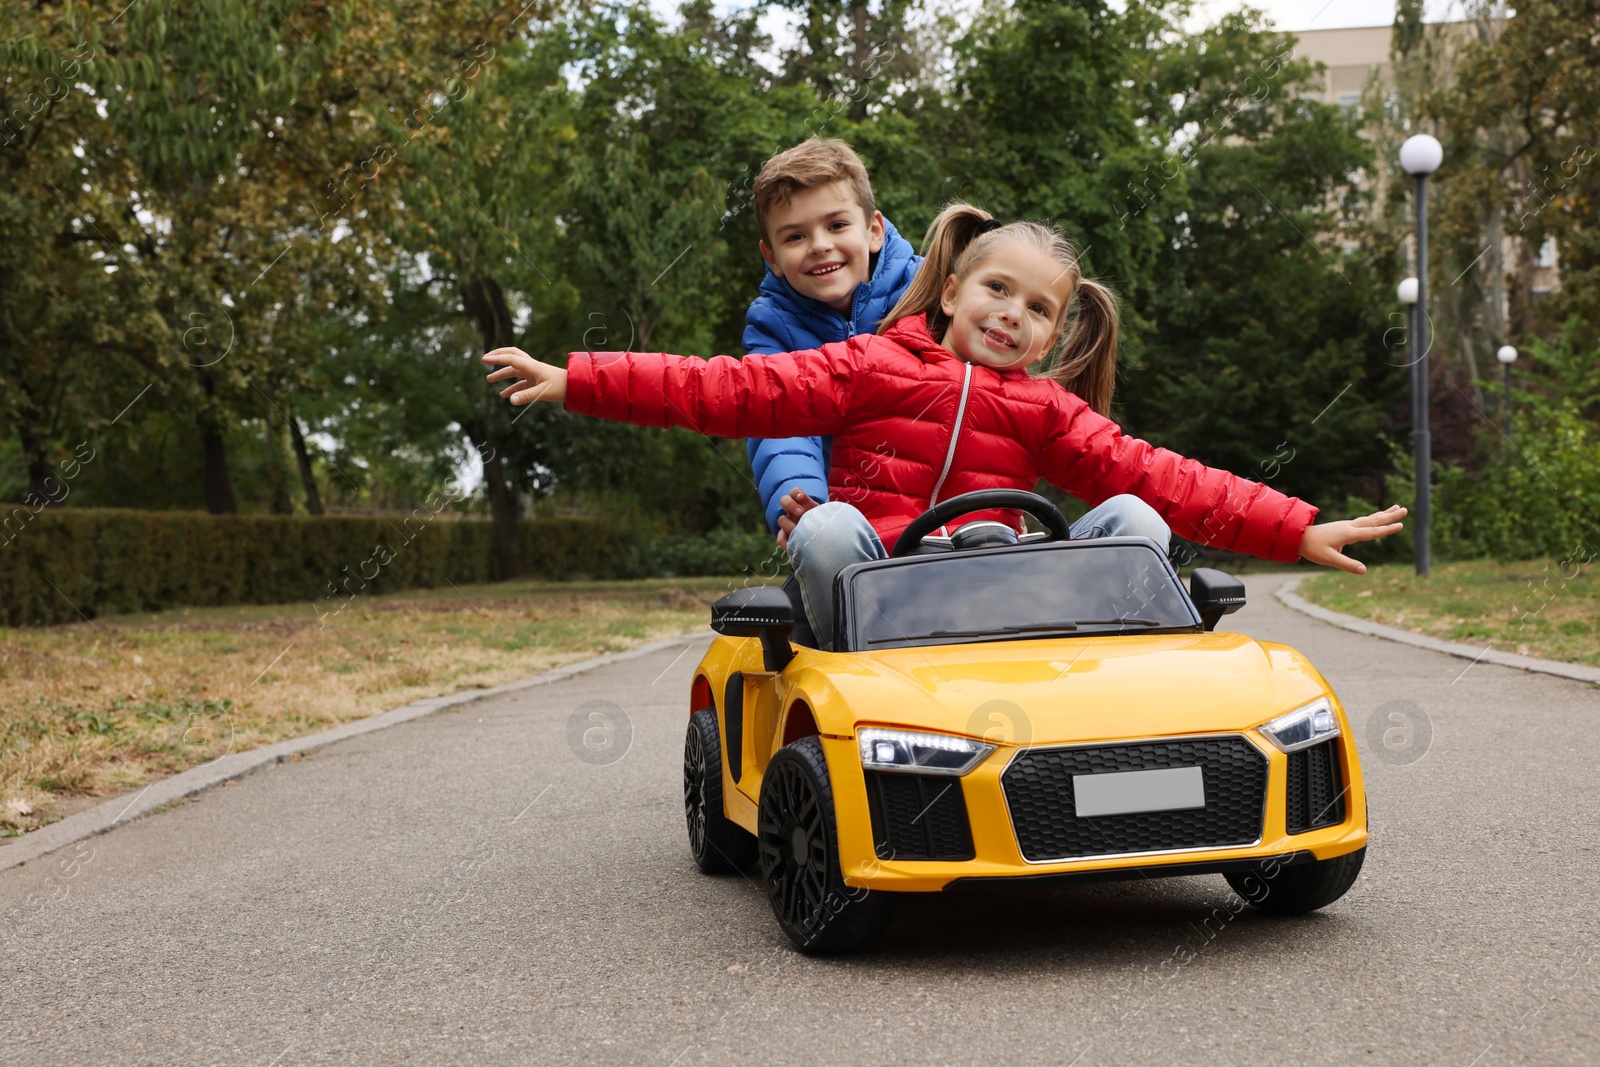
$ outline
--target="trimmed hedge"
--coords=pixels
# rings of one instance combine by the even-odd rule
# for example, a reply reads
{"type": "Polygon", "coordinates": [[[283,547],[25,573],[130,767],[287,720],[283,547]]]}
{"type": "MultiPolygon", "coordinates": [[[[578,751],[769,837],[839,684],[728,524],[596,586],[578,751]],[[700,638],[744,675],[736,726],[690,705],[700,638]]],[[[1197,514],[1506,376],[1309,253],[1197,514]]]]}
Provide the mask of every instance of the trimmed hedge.
{"type": "Polygon", "coordinates": [[[702,535],[668,535],[638,543],[633,554],[634,562],[628,577],[673,577],[749,575],[769,580],[787,573],[790,568],[786,553],[777,547],[774,538],[764,530],[757,532],[733,529],[718,529],[702,535]]]}
{"type": "MultiPolygon", "coordinates": [[[[333,610],[352,595],[498,580],[491,522],[444,520],[419,509],[411,518],[242,516],[108,509],[46,508],[38,513],[18,504],[0,512],[0,626],[58,623],[111,614],[189,606],[307,602],[320,610],[333,610]]],[[[620,528],[593,520],[553,518],[521,522],[522,559],[530,577],[554,580],[633,577],[639,571],[638,545],[620,528]]]]}

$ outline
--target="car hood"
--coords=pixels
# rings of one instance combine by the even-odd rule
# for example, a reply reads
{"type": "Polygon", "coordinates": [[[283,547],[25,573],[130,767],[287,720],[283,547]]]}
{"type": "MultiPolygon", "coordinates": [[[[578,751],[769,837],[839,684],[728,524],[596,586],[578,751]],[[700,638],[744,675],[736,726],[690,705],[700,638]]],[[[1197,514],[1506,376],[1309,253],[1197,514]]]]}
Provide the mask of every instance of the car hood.
{"type": "Polygon", "coordinates": [[[809,697],[822,732],[845,737],[859,724],[882,723],[981,736],[1014,743],[1080,742],[1249,729],[1330,691],[1319,673],[1294,649],[1227,632],[1031,640],[905,648],[861,653],[821,654],[795,678],[803,689],[820,690],[809,697]]]}

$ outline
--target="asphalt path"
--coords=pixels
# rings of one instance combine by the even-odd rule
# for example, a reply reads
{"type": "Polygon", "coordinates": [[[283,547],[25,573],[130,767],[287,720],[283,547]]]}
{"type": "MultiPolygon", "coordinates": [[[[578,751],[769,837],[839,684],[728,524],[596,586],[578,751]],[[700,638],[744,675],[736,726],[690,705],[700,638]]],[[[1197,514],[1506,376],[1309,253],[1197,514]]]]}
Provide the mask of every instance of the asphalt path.
{"type": "Polygon", "coordinates": [[[679,800],[688,681],[704,640],[413,721],[247,775],[180,805],[0,874],[0,1062],[21,1064],[580,1063],[1128,1063],[1417,1063],[1458,1065],[1600,1062],[1599,689],[1581,683],[1462,660],[1342,631],[1293,613],[1266,594],[1279,578],[1261,577],[1231,628],[1302,648],[1337,688],[1361,737],[1373,825],[1366,867],[1351,893],[1319,915],[1286,921],[1242,912],[1220,876],[909,898],[882,944],[869,955],[817,961],[791,951],[752,880],[699,875],[689,858],[679,800]]]}

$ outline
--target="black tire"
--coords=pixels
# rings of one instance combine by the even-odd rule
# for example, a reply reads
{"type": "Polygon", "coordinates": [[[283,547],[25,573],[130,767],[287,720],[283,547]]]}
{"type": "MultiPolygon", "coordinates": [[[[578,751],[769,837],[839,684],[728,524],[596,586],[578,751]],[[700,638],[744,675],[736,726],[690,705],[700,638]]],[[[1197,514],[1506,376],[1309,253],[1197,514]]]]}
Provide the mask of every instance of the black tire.
{"type": "Polygon", "coordinates": [[[1344,895],[1354,883],[1362,867],[1366,848],[1345,855],[1300,865],[1277,867],[1275,874],[1271,864],[1265,864],[1260,870],[1225,874],[1228,884],[1246,901],[1263,913],[1287,916],[1302,915],[1329,905],[1344,895]]]}
{"type": "Polygon", "coordinates": [[[734,873],[750,867],[756,859],[756,840],[753,835],[727,818],[723,803],[722,780],[722,750],[716,715],[712,709],[699,709],[692,714],[686,733],[683,794],[690,848],[695,861],[701,870],[711,874],[734,873]]]}
{"type": "Polygon", "coordinates": [[[870,947],[882,934],[893,917],[896,894],[845,886],[839,866],[835,813],[830,781],[821,742],[814,736],[795,741],[775,754],[763,777],[758,817],[758,840],[762,881],[780,927],[798,949],[809,955],[834,955],[870,947]]]}

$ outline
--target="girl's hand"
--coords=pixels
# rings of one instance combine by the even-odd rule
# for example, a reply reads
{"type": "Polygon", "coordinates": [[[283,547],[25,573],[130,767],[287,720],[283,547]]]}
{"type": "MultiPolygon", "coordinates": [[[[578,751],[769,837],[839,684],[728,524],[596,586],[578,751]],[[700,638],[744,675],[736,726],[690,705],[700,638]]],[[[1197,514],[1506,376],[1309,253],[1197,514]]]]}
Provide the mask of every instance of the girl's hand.
{"type": "Polygon", "coordinates": [[[500,397],[508,397],[513,405],[523,405],[536,401],[563,403],[566,395],[567,371],[535,360],[520,349],[510,347],[493,350],[481,358],[485,363],[503,365],[487,376],[487,381],[494,382],[514,378],[520,379],[499,393],[500,397]]]}
{"type": "Polygon", "coordinates": [[[1396,505],[1384,511],[1355,519],[1315,525],[1306,530],[1299,549],[1301,557],[1310,562],[1333,567],[1359,575],[1366,574],[1366,565],[1343,554],[1342,549],[1350,543],[1374,540],[1390,535],[1402,529],[1403,524],[1397,521],[1408,513],[1404,507],[1396,505]]]}

